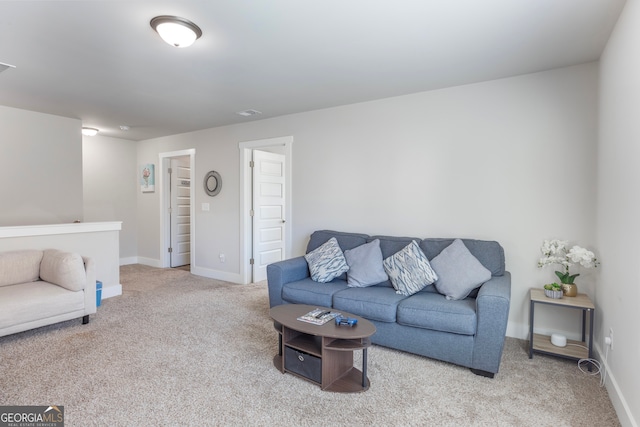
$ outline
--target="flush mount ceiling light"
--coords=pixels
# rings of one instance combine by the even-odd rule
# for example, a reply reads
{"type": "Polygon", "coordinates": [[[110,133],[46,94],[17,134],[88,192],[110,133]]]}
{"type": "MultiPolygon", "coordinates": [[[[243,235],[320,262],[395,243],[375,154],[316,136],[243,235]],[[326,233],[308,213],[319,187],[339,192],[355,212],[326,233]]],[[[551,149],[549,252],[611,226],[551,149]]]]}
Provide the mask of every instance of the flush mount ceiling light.
{"type": "Polygon", "coordinates": [[[159,34],[164,41],[173,46],[182,48],[189,46],[202,36],[202,31],[196,24],[186,19],[174,16],[163,15],[161,16],[154,17],[150,22],[151,27],[159,34]]]}
{"type": "Polygon", "coordinates": [[[263,113],[259,111],[254,109],[247,109],[249,110],[245,110],[237,112],[235,113],[237,114],[244,117],[248,117],[261,114],[263,113]]]}
{"type": "Polygon", "coordinates": [[[85,136],[96,136],[99,131],[99,130],[95,128],[83,127],[82,128],[82,134],[85,136]]]}

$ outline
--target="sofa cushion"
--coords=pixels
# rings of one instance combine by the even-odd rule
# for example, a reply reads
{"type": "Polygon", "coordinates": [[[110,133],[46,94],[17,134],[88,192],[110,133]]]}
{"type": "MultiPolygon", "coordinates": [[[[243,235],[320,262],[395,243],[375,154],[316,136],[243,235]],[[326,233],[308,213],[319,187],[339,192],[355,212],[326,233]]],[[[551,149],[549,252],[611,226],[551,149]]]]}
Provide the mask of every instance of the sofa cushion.
{"type": "Polygon", "coordinates": [[[61,251],[56,249],[48,249],[44,251],[40,267],[40,278],[45,281],[65,288],[72,291],[79,291],[84,289],[86,285],[87,279],[83,261],[80,254],[61,251]]]}
{"type": "Polygon", "coordinates": [[[308,243],[306,252],[308,253],[316,249],[333,237],[336,239],[340,247],[343,251],[354,248],[363,244],[367,243],[368,235],[364,234],[341,232],[329,230],[320,230],[312,233],[310,240],[308,243]]]}
{"type": "MultiPolygon", "coordinates": [[[[462,239],[465,245],[469,250],[480,262],[484,266],[491,271],[492,276],[500,276],[504,275],[505,269],[505,261],[504,250],[498,242],[494,241],[489,241],[470,239],[462,239]]],[[[430,261],[444,249],[450,245],[456,239],[450,238],[445,239],[441,238],[430,238],[422,240],[419,245],[430,261]]]]}
{"type": "Polygon", "coordinates": [[[370,242],[376,239],[380,241],[380,247],[382,252],[383,260],[395,254],[403,249],[413,241],[420,242],[421,240],[420,238],[410,237],[401,237],[378,235],[380,236],[373,236],[369,237],[368,241],[370,242]]]}
{"type": "Polygon", "coordinates": [[[448,300],[441,294],[425,292],[421,292],[401,301],[398,306],[397,315],[397,323],[407,326],[415,327],[465,335],[475,335],[477,322],[475,300],[470,298],[462,300],[448,300]]]}
{"type": "Polygon", "coordinates": [[[2,328],[7,328],[12,326],[47,318],[67,313],[84,310],[85,306],[84,297],[84,292],[72,292],[59,286],[41,281],[36,281],[16,285],[0,287],[0,324],[2,328]]]}
{"type": "Polygon", "coordinates": [[[282,299],[290,303],[314,305],[326,307],[332,307],[333,295],[337,292],[347,288],[347,284],[345,280],[335,279],[334,281],[320,285],[309,278],[288,283],[283,286],[282,291],[282,299]]]}
{"type": "Polygon", "coordinates": [[[406,296],[411,295],[419,291],[435,281],[438,277],[431,267],[426,257],[414,239],[405,248],[384,260],[383,265],[396,292],[406,296]]]}
{"type": "Polygon", "coordinates": [[[398,303],[407,297],[395,292],[392,288],[380,286],[374,286],[362,288],[348,288],[335,293],[333,296],[333,309],[340,310],[372,320],[387,322],[395,322],[398,303]]]}
{"type": "Polygon", "coordinates": [[[308,263],[311,277],[315,281],[323,283],[329,282],[335,278],[346,272],[349,268],[343,253],[335,237],[332,237],[322,245],[314,250],[304,255],[308,263]]]}
{"type": "Polygon", "coordinates": [[[366,287],[386,281],[388,277],[384,269],[382,253],[380,249],[380,241],[378,239],[343,252],[349,268],[347,275],[347,282],[349,287],[366,287]]]}
{"type": "Polygon", "coordinates": [[[16,251],[0,252],[0,286],[5,286],[35,281],[39,280],[40,265],[43,255],[43,251],[39,250],[20,250],[16,251]]]}
{"type": "Polygon", "coordinates": [[[461,239],[456,239],[453,243],[443,250],[441,253],[431,260],[431,264],[438,276],[435,286],[439,293],[445,295],[447,299],[453,300],[457,300],[466,298],[472,290],[476,288],[491,278],[491,272],[482,265],[469,251],[461,239]]]}

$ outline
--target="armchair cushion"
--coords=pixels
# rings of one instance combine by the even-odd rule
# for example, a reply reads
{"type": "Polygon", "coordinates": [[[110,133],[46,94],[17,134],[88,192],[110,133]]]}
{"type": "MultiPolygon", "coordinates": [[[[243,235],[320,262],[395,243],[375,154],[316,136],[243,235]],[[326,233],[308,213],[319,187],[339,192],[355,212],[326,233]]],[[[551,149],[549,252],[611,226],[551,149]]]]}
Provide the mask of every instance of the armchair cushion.
{"type": "Polygon", "coordinates": [[[45,281],[58,285],[72,291],[79,291],[84,289],[86,285],[87,279],[82,258],[79,254],[65,252],[55,249],[47,249],[44,252],[40,268],[40,278],[45,281]]]}
{"type": "Polygon", "coordinates": [[[44,253],[40,250],[17,250],[17,251],[0,252],[0,286],[6,286],[21,283],[33,282],[39,280],[39,276],[40,264],[44,253]]]}

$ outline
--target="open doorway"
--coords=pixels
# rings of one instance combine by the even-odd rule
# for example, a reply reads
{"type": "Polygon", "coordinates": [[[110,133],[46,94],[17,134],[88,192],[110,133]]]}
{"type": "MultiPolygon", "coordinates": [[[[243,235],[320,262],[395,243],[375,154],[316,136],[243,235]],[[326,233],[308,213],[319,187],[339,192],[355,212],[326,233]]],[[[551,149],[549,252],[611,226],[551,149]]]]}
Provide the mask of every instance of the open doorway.
{"type": "Polygon", "coordinates": [[[159,176],[160,198],[160,221],[161,267],[179,267],[190,271],[195,255],[195,217],[194,213],[195,191],[193,181],[195,174],[195,148],[173,152],[159,153],[161,170],[159,176]]]}
{"type": "Polygon", "coordinates": [[[174,268],[190,266],[190,227],[191,223],[190,214],[191,199],[190,195],[191,179],[191,171],[190,167],[189,156],[183,156],[170,158],[170,166],[168,171],[169,185],[169,206],[168,210],[169,216],[169,249],[170,267],[174,268]]]}
{"type": "Polygon", "coordinates": [[[244,284],[260,281],[266,279],[266,265],[286,258],[291,250],[292,211],[291,182],[291,173],[292,167],[291,156],[293,136],[258,140],[239,143],[241,167],[241,213],[242,217],[241,232],[241,277],[244,284]]]}

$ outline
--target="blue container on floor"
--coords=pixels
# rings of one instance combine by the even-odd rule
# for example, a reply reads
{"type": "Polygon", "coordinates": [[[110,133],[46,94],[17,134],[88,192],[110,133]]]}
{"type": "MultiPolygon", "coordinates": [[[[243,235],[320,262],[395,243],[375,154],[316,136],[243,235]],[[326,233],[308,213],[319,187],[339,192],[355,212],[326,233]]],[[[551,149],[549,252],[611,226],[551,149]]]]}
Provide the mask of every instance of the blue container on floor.
{"type": "Polygon", "coordinates": [[[100,281],[96,281],[96,305],[98,308],[101,304],[102,286],[102,282],[100,281]]]}

